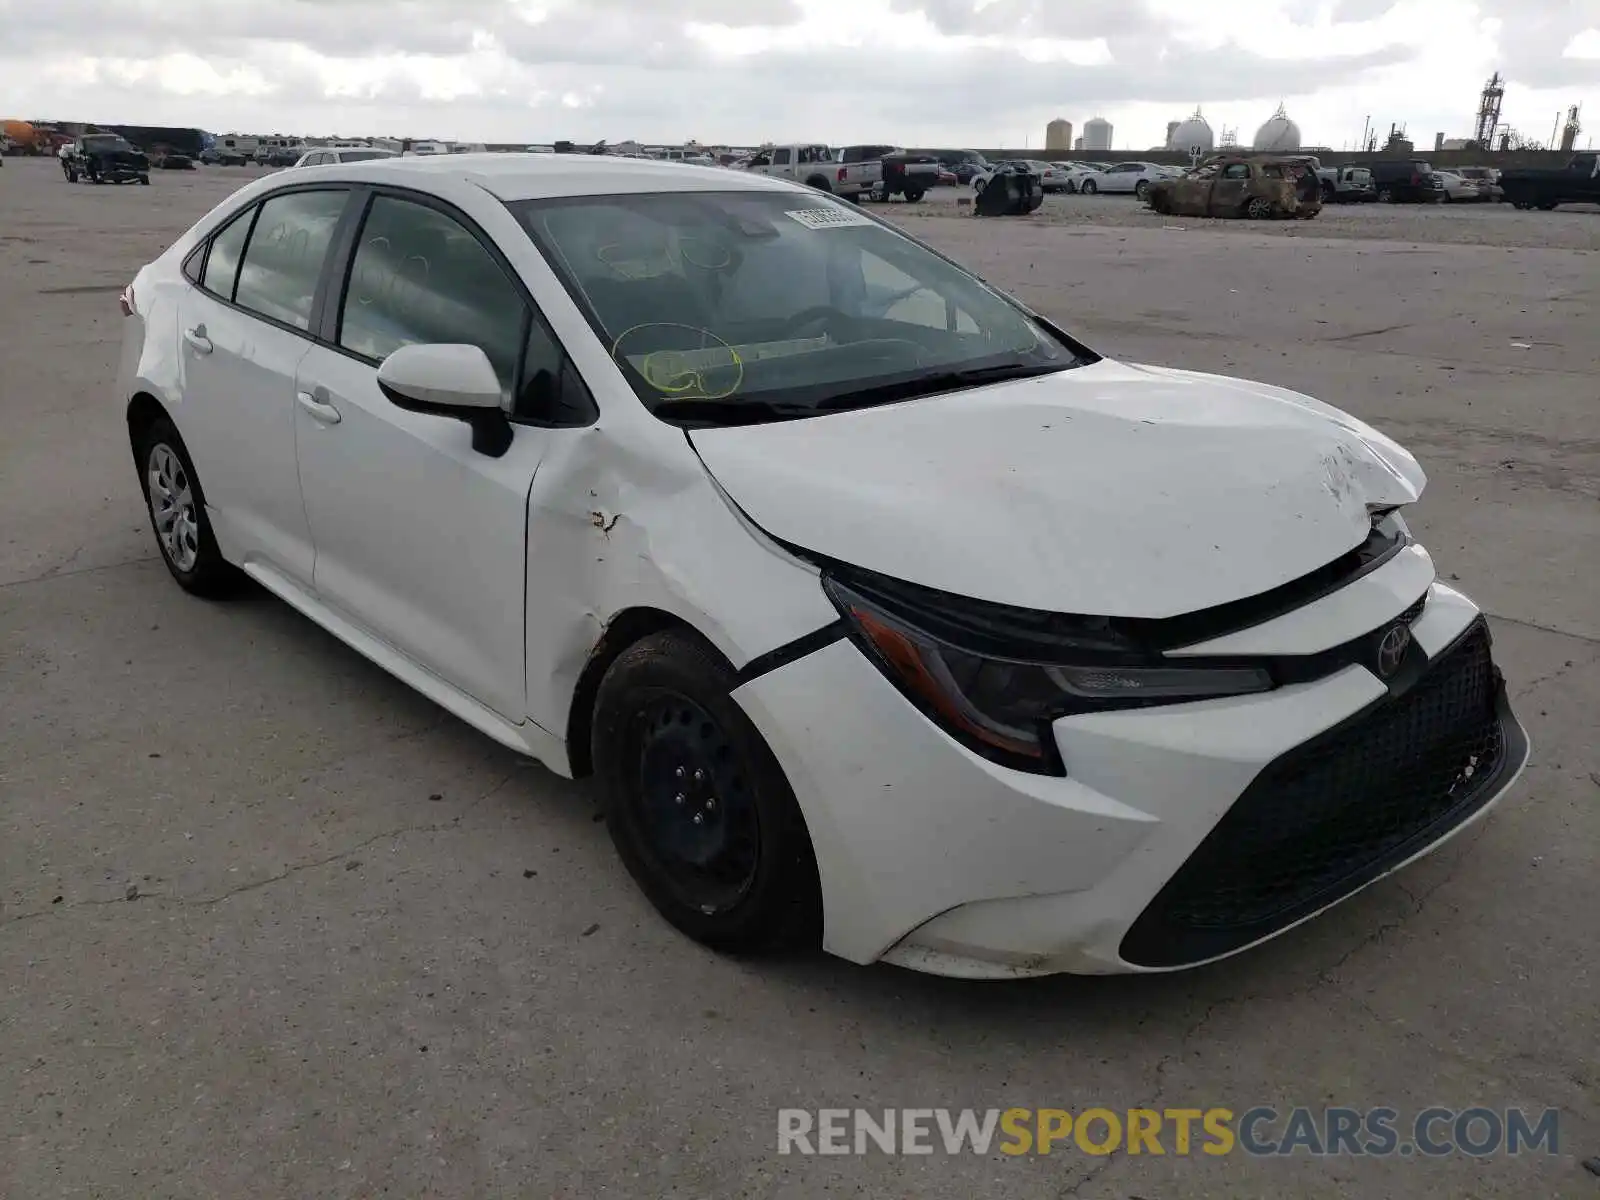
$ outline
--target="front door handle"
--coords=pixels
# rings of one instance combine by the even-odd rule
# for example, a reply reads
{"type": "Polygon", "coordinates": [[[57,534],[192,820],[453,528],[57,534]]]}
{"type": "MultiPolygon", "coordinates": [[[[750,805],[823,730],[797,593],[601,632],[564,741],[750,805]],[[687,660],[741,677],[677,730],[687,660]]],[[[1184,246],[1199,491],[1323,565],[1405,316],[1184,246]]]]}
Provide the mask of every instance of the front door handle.
{"type": "Polygon", "coordinates": [[[209,338],[204,323],[193,328],[185,330],[183,335],[186,341],[199,353],[208,354],[213,351],[213,344],[209,338]]]}
{"type": "Polygon", "coordinates": [[[297,391],[297,401],[315,420],[327,425],[339,424],[343,417],[332,403],[320,398],[311,392],[297,391]]]}

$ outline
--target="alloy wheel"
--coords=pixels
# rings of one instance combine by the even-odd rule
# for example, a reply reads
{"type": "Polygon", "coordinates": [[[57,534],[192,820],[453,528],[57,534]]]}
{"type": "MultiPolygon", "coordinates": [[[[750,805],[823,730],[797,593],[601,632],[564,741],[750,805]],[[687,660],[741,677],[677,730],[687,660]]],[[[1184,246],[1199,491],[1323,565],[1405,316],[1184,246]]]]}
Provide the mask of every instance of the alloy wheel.
{"type": "Polygon", "coordinates": [[[174,568],[185,573],[194,570],[199,556],[199,527],[192,484],[180,458],[172,448],[164,443],[158,443],[150,450],[147,467],[149,505],[162,550],[174,568]]]}

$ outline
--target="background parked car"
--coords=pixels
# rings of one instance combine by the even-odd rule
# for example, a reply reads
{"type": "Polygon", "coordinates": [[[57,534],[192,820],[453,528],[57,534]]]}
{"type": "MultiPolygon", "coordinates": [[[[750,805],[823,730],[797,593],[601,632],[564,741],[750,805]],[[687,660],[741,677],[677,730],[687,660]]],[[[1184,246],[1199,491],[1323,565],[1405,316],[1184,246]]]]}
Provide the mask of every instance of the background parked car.
{"type": "Polygon", "coordinates": [[[1368,203],[1376,200],[1376,191],[1370,171],[1365,167],[1346,167],[1329,168],[1318,173],[1323,203],[1368,203]]]}
{"type": "Polygon", "coordinates": [[[81,178],[96,184],[132,182],[149,185],[149,158],[118,134],[86,134],[65,145],[60,154],[61,167],[68,182],[76,182],[81,178]]]}
{"type": "Polygon", "coordinates": [[[1382,202],[1407,203],[1437,203],[1443,200],[1443,191],[1429,163],[1423,160],[1405,159],[1380,161],[1369,164],[1378,200],[1382,202]]]}
{"type": "MultiPolygon", "coordinates": [[[[1046,193],[1075,191],[1075,186],[1069,187],[1069,175],[1053,163],[1042,160],[1021,159],[1009,160],[999,165],[1009,165],[1040,177],[1042,190],[1046,193]]],[[[974,184],[975,190],[979,190],[975,179],[974,184]]]]}
{"type": "Polygon", "coordinates": [[[1132,193],[1142,200],[1146,199],[1153,184],[1163,179],[1173,178],[1177,174],[1155,163],[1134,161],[1113,164],[1094,176],[1084,179],[1079,186],[1084,194],[1099,192],[1132,193]]]}
{"type": "Polygon", "coordinates": [[[299,167],[338,164],[397,157],[393,151],[375,148],[352,148],[338,147],[313,150],[306,152],[292,165],[299,167]]]}
{"type": "Polygon", "coordinates": [[[1031,176],[1035,177],[1034,188],[1041,197],[1043,190],[1040,172],[1026,160],[1003,160],[989,165],[987,169],[973,176],[971,180],[971,186],[975,194],[981,194],[992,179],[998,174],[1004,172],[1031,176]]]}
{"type": "Polygon", "coordinates": [[[1503,199],[1503,192],[1499,182],[1500,174],[1499,169],[1488,167],[1461,167],[1454,169],[1456,174],[1464,178],[1478,183],[1481,199],[1490,202],[1497,202],[1503,199]]]}
{"type": "Polygon", "coordinates": [[[1063,190],[1070,194],[1078,192],[1086,179],[1093,178],[1097,179],[1101,173],[1100,168],[1092,165],[1065,160],[1051,162],[1052,166],[1065,177],[1065,186],[1063,190]]]}
{"type": "Polygon", "coordinates": [[[945,168],[955,174],[958,184],[970,184],[977,175],[990,171],[992,167],[984,156],[973,150],[961,149],[921,149],[913,152],[930,155],[945,168]]]}
{"type": "Polygon", "coordinates": [[[1446,202],[1478,202],[1486,198],[1478,181],[1465,178],[1455,171],[1441,169],[1435,172],[1446,202]]]}

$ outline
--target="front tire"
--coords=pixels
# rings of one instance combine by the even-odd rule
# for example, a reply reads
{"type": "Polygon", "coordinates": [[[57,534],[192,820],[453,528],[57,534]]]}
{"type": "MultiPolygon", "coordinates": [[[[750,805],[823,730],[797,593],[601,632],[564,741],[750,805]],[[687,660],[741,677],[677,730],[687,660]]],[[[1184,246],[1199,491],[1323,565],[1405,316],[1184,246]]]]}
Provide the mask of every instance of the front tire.
{"type": "Polygon", "coordinates": [[[1093,179],[1088,179],[1083,182],[1080,190],[1083,195],[1093,195],[1097,193],[1098,189],[1097,185],[1093,179]]]}
{"type": "Polygon", "coordinates": [[[185,445],[171,420],[163,416],[150,424],[138,441],[136,450],[143,493],[162,558],[176,582],[193,595],[215,598],[228,594],[237,580],[235,571],[220,554],[205,507],[204,496],[185,445]]]}
{"type": "Polygon", "coordinates": [[[679,930],[710,948],[731,953],[753,953],[813,942],[820,927],[820,887],[809,837],[795,798],[772,751],[730,693],[737,681],[733,671],[690,633],[670,630],[648,636],[622,653],[603,676],[596,698],[591,747],[608,828],[623,864],[658,911],[679,930]]]}
{"type": "Polygon", "coordinates": [[[1142,202],[1147,200],[1149,195],[1151,186],[1149,182],[1145,180],[1140,180],[1136,183],[1135,190],[1135,195],[1138,200],[1142,202]]]}

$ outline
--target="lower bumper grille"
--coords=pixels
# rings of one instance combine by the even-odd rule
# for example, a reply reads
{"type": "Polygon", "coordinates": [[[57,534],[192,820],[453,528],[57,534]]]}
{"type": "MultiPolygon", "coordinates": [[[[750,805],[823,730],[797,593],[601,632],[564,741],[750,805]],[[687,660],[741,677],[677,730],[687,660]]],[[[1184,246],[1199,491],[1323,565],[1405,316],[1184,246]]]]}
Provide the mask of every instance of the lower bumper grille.
{"type": "Polygon", "coordinates": [[[1383,701],[1267,766],[1152,902],[1126,936],[1120,950],[1127,961],[1146,966],[1174,966],[1214,957],[1256,941],[1353,891],[1468,818],[1495,795],[1508,763],[1522,758],[1521,733],[1504,712],[1503,682],[1491,659],[1489,630],[1481,618],[1403,694],[1383,701]]]}

